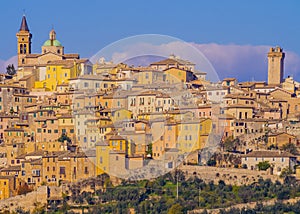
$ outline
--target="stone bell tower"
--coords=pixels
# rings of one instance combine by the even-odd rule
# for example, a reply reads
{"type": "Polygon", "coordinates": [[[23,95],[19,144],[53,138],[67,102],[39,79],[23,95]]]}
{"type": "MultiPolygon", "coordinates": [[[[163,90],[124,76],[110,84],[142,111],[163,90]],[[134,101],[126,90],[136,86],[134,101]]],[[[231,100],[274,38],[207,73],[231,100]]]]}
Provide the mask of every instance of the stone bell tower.
{"type": "Polygon", "coordinates": [[[279,85],[283,82],[284,66],[284,62],[285,54],[283,51],[283,49],[278,46],[274,48],[270,48],[270,50],[268,54],[268,84],[271,85],[279,85]]]}
{"type": "Polygon", "coordinates": [[[18,51],[18,67],[22,67],[22,64],[25,64],[25,59],[24,59],[27,54],[31,54],[31,41],[32,35],[29,30],[26,19],[25,15],[23,15],[20,28],[18,33],[16,35],[17,39],[18,51]]]}

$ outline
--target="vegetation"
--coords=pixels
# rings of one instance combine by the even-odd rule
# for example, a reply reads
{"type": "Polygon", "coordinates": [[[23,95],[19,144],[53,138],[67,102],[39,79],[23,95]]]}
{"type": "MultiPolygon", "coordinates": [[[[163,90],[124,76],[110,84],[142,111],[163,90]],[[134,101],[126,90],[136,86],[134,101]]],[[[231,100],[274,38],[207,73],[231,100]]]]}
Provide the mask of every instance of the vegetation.
{"type": "Polygon", "coordinates": [[[298,153],[298,151],[296,145],[292,143],[286,143],[288,144],[284,144],[281,148],[283,150],[292,154],[297,155],[298,153]]]}
{"type": "Polygon", "coordinates": [[[257,165],[259,170],[261,170],[265,171],[269,168],[270,168],[271,165],[270,165],[268,161],[262,161],[264,162],[259,162],[257,165]]]}
{"type": "Polygon", "coordinates": [[[65,140],[69,143],[71,143],[71,139],[64,133],[61,133],[63,134],[59,137],[58,141],[60,142],[64,142],[65,140]]]}
{"type": "Polygon", "coordinates": [[[238,146],[239,146],[241,142],[240,142],[239,138],[234,138],[231,136],[229,137],[227,137],[224,142],[223,145],[224,151],[236,151],[238,146]]]}
{"type": "Polygon", "coordinates": [[[257,203],[255,208],[254,209],[244,208],[241,209],[237,208],[230,208],[232,209],[225,211],[223,210],[219,213],[226,214],[246,214],[265,213],[291,213],[289,214],[299,213],[300,207],[300,201],[295,202],[297,203],[291,204],[285,204],[279,201],[278,201],[273,205],[268,205],[270,206],[264,205],[260,204],[262,203],[257,203]]]}
{"type": "Polygon", "coordinates": [[[280,176],[281,178],[285,178],[291,175],[293,172],[289,167],[285,167],[287,168],[282,169],[280,176]]]}
{"type": "MultiPolygon", "coordinates": [[[[52,211],[65,213],[71,206],[80,207],[84,207],[89,210],[89,213],[128,213],[129,209],[133,210],[137,213],[145,214],[148,213],[187,213],[188,210],[199,209],[206,209],[228,207],[235,204],[242,203],[261,201],[274,198],[279,200],[297,197],[300,196],[300,186],[293,177],[287,176],[282,184],[277,180],[274,184],[270,179],[266,180],[260,179],[256,182],[250,185],[237,186],[227,185],[221,179],[216,185],[212,181],[207,183],[195,175],[187,179],[184,172],[177,170],[153,180],[145,180],[130,182],[124,180],[120,186],[112,186],[108,179],[102,179],[102,183],[103,187],[92,192],[81,192],[81,188],[71,189],[71,195],[65,198],[63,205],[58,209],[52,211]],[[177,196],[177,180],[178,182],[178,199],[177,196]]],[[[233,209],[232,213],[236,213],[233,209]]]]}
{"type": "Polygon", "coordinates": [[[16,69],[15,69],[13,64],[9,64],[6,68],[7,74],[11,76],[15,75],[16,73],[16,69]]]}
{"type": "Polygon", "coordinates": [[[152,148],[153,146],[151,142],[148,146],[147,152],[146,153],[148,157],[150,155],[152,158],[152,148]]]}

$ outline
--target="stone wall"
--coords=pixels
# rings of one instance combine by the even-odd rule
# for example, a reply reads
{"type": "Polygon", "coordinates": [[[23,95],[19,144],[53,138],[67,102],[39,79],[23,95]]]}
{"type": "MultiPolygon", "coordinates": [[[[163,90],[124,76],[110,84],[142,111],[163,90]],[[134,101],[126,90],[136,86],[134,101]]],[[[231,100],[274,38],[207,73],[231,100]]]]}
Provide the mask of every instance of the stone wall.
{"type": "Polygon", "coordinates": [[[4,213],[6,211],[12,212],[16,210],[19,206],[20,207],[24,210],[32,211],[38,206],[42,206],[46,204],[47,202],[47,190],[48,190],[47,186],[41,186],[35,191],[22,195],[20,195],[6,199],[0,201],[0,213],[4,213]]]}
{"type": "Polygon", "coordinates": [[[226,184],[237,185],[252,184],[250,183],[257,182],[259,178],[268,179],[268,178],[272,180],[273,182],[277,180],[282,181],[277,175],[270,175],[265,171],[256,171],[247,169],[233,168],[224,168],[204,166],[199,166],[181,165],[178,169],[182,170],[186,175],[187,177],[189,176],[193,176],[197,175],[198,177],[202,179],[206,182],[213,181],[217,184],[219,180],[223,180],[226,184]]]}

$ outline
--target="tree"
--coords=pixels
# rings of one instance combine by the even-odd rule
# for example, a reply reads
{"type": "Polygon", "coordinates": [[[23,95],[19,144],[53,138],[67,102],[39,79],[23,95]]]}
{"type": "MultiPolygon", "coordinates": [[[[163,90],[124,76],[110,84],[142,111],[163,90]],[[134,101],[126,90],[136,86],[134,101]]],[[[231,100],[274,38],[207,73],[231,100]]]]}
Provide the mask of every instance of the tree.
{"type": "Polygon", "coordinates": [[[21,207],[17,207],[15,211],[16,213],[21,214],[29,214],[30,212],[25,210],[21,207]]]}
{"type": "Polygon", "coordinates": [[[211,159],[207,161],[207,165],[210,166],[216,166],[216,160],[212,159],[211,159]]]}
{"type": "Polygon", "coordinates": [[[286,143],[288,144],[284,144],[281,148],[283,150],[292,154],[297,155],[298,153],[297,146],[296,148],[295,144],[291,143],[286,143]]]}
{"type": "Polygon", "coordinates": [[[270,165],[268,161],[262,161],[264,162],[259,162],[257,165],[259,170],[264,170],[265,171],[269,168],[270,168],[271,165],[270,165]]]}
{"type": "Polygon", "coordinates": [[[14,114],[14,110],[12,106],[10,109],[10,114],[13,115],[14,114]]]}
{"type": "Polygon", "coordinates": [[[235,139],[231,136],[229,137],[227,137],[224,142],[224,150],[227,151],[236,151],[237,147],[240,146],[240,142],[241,143],[239,138],[235,138],[235,139]]]}
{"type": "Polygon", "coordinates": [[[146,152],[147,156],[151,156],[152,158],[152,144],[151,142],[148,146],[148,148],[146,152]]]}
{"type": "Polygon", "coordinates": [[[234,141],[233,137],[229,136],[231,137],[227,137],[224,142],[224,146],[223,144],[224,147],[225,152],[226,151],[230,151],[234,150],[234,141]]]}
{"type": "Polygon", "coordinates": [[[9,64],[6,68],[7,74],[12,76],[16,74],[16,71],[13,64],[9,64]]]}
{"type": "Polygon", "coordinates": [[[284,168],[283,168],[280,175],[281,178],[285,178],[293,173],[293,171],[288,167],[284,168]]]}
{"type": "Polygon", "coordinates": [[[60,142],[64,142],[65,140],[69,143],[71,143],[71,139],[64,133],[62,133],[61,137],[57,140],[60,142]]]}
{"type": "Polygon", "coordinates": [[[178,204],[171,205],[173,206],[168,210],[168,214],[183,214],[183,208],[180,204],[176,203],[178,204]]]}

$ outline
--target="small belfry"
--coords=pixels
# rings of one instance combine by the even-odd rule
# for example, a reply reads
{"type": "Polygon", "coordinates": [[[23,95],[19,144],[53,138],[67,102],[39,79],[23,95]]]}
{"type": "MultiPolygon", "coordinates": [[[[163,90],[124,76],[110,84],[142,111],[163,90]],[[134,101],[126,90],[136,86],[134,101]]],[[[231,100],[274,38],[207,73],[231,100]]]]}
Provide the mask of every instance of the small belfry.
{"type": "Polygon", "coordinates": [[[57,54],[59,55],[63,55],[64,53],[64,48],[60,42],[56,39],[56,33],[54,29],[52,29],[49,34],[49,40],[45,41],[42,47],[42,54],[51,53],[57,54]]]}
{"type": "Polygon", "coordinates": [[[18,67],[23,66],[21,65],[25,63],[24,59],[27,54],[31,54],[31,43],[32,35],[29,30],[29,29],[25,15],[23,15],[20,28],[16,35],[17,39],[18,51],[18,67]]]}
{"type": "Polygon", "coordinates": [[[283,82],[284,68],[284,62],[285,54],[283,51],[283,49],[278,46],[274,48],[270,48],[270,50],[268,54],[268,84],[271,85],[279,85],[283,82]]]}

